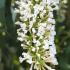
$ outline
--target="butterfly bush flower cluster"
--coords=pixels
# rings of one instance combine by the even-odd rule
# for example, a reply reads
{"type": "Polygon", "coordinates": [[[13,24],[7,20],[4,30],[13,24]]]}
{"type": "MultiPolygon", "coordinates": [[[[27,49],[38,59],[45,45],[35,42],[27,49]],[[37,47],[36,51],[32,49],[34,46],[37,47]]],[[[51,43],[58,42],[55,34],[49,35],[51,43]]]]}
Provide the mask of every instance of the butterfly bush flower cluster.
{"type": "Polygon", "coordinates": [[[59,64],[58,63],[57,60],[55,56],[56,54],[56,50],[54,40],[54,36],[56,35],[55,28],[55,22],[56,24],[53,13],[54,10],[58,10],[59,9],[58,5],[59,1],[57,0],[58,1],[54,0],[18,0],[20,1],[15,1],[15,3],[17,6],[15,9],[15,13],[19,14],[18,20],[14,23],[18,26],[20,27],[17,30],[18,37],[16,38],[21,42],[21,46],[23,49],[22,57],[21,55],[19,58],[20,63],[24,62],[24,61],[29,64],[30,64],[30,69],[28,70],[46,70],[46,69],[50,70],[54,70],[56,69],[52,67],[59,64]]]}

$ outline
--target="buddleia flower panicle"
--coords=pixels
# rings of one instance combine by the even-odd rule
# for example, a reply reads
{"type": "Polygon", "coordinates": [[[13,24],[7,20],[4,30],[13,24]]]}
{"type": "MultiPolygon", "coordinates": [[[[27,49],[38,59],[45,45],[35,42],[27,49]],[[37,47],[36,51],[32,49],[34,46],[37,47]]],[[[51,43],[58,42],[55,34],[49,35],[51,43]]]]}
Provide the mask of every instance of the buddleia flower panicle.
{"type": "Polygon", "coordinates": [[[16,38],[21,42],[21,46],[23,50],[26,50],[26,52],[23,51],[22,56],[19,57],[19,59],[20,63],[24,62],[24,61],[29,64],[30,64],[30,69],[28,70],[34,70],[32,69],[39,70],[46,70],[46,69],[50,70],[54,70],[56,69],[52,67],[59,64],[58,63],[55,54],[56,56],[56,49],[54,41],[54,38],[56,34],[55,28],[55,24],[56,22],[54,18],[53,12],[54,10],[58,10],[59,8],[58,3],[59,5],[59,0],[55,1],[57,0],[18,0],[20,1],[15,1],[15,3],[17,7],[15,7],[15,13],[18,14],[19,14],[19,16],[17,20],[15,22],[16,25],[20,27],[17,30],[18,37],[16,38]]]}

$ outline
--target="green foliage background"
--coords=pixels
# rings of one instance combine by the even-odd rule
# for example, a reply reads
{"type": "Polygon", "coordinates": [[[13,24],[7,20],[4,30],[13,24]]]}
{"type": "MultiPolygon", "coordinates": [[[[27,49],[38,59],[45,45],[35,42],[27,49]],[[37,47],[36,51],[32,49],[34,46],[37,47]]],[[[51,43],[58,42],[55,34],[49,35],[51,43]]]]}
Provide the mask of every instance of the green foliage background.
{"type": "MultiPolygon", "coordinates": [[[[20,47],[20,43],[21,42],[17,41],[16,37],[17,39],[16,29],[15,25],[12,19],[12,14],[10,8],[11,4],[11,0],[0,0],[0,70],[24,70],[23,67],[24,66],[28,66],[23,63],[21,64],[20,65],[18,57],[20,56],[22,52],[22,48],[20,47]]],[[[57,22],[56,27],[56,31],[57,33],[55,41],[57,50],[57,56],[56,54],[59,64],[57,67],[57,70],[70,70],[70,0],[68,0],[67,9],[66,9],[67,11],[65,15],[65,20],[62,22],[58,22],[58,17],[55,17],[57,22]]]]}

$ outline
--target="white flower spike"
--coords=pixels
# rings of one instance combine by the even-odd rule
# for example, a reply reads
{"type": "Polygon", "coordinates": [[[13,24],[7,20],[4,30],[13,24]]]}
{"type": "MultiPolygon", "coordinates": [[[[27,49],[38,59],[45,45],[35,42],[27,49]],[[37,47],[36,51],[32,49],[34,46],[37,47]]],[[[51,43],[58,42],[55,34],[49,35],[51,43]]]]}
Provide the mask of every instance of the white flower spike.
{"type": "Polygon", "coordinates": [[[26,52],[23,51],[22,55],[23,57],[20,56],[19,59],[20,63],[24,62],[25,61],[31,65],[29,70],[34,70],[32,69],[41,70],[47,70],[45,69],[52,70],[57,70],[49,65],[48,67],[48,63],[55,66],[55,65],[59,65],[58,64],[56,57],[55,58],[56,53],[56,49],[54,41],[54,36],[56,35],[55,28],[55,22],[56,24],[54,17],[53,11],[56,10],[60,9],[59,8],[58,3],[59,5],[59,0],[18,0],[20,1],[15,1],[16,5],[17,3],[17,8],[15,8],[15,13],[19,13],[18,21],[17,19],[15,22],[15,24],[19,26],[19,28],[17,30],[18,37],[17,38],[21,43],[21,47],[25,50],[26,48],[26,52]],[[54,8],[52,7],[53,5],[54,7],[54,8]]]}

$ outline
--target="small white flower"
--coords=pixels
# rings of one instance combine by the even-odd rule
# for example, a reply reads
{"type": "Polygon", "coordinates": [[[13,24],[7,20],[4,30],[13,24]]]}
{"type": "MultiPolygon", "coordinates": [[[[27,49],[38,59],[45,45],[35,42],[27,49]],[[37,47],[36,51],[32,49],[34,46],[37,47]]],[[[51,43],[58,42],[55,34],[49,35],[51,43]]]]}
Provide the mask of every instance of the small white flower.
{"type": "Polygon", "coordinates": [[[26,63],[32,64],[32,62],[33,64],[32,59],[26,60],[28,62],[26,63]]]}
{"type": "Polygon", "coordinates": [[[55,24],[55,19],[49,18],[48,17],[48,21],[47,19],[48,23],[55,24]]]}
{"type": "Polygon", "coordinates": [[[40,36],[44,35],[45,31],[45,29],[43,25],[39,26],[37,35],[40,36]]]}
{"type": "Polygon", "coordinates": [[[30,45],[30,41],[27,41],[27,45],[30,45]]]}
{"type": "Polygon", "coordinates": [[[29,64],[32,64],[32,58],[28,53],[24,53],[23,51],[22,55],[25,57],[19,57],[21,63],[26,60],[29,64]]]}
{"type": "Polygon", "coordinates": [[[24,60],[26,60],[26,58],[22,58],[20,55],[19,60],[21,64],[24,60]]]}
{"type": "Polygon", "coordinates": [[[22,16],[19,17],[21,21],[27,21],[27,18],[25,17],[20,17],[22,16]]]}
{"type": "Polygon", "coordinates": [[[27,30],[24,30],[24,34],[28,33],[27,32],[27,30]]]}
{"type": "Polygon", "coordinates": [[[42,0],[42,5],[45,6],[46,6],[47,2],[47,0],[42,0]]]}
{"type": "Polygon", "coordinates": [[[53,18],[53,12],[49,12],[48,14],[49,18],[53,18]]]}
{"type": "Polygon", "coordinates": [[[49,44],[53,44],[54,42],[54,38],[55,37],[51,36],[49,38],[49,42],[48,40],[49,44]]]}
{"type": "Polygon", "coordinates": [[[53,56],[56,54],[56,49],[54,44],[48,48],[50,48],[49,52],[50,50],[50,55],[53,56]]]}
{"type": "Polygon", "coordinates": [[[52,5],[50,4],[54,3],[58,4],[59,2],[59,0],[47,0],[47,4],[52,5]]]}
{"type": "Polygon", "coordinates": [[[51,57],[51,63],[54,65],[58,65],[58,63],[56,57],[54,56],[55,57],[51,57]]]}
{"type": "Polygon", "coordinates": [[[33,39],[33,44],[34,42],[36,46],[40,46],[41,44],[39,40],[33,39]]]}
{"type": "Polygon", "coordinates": [[[43,35],[42,37],[41,35],[39,39],[43,39],[43,35]]]}
{"type": "Polygon", "coordinates": [[[17,32],[19,37],[24,38],[25,36],[25,34],[21,32],[17,32]]]}
{"type": "Polygon", "coordinates": [[[36,42],[36,46],[40,46],[41,45],[40,41],[37,40],[36,42]]]}
{"type": "Polygon", "coordinates": [[[34,46],[32,49],[32,50],[34,53],[36,49],[35,48],[34,46]]]}
{"type": "Polygon", "coordinates": [[[20,25],[21,23],[22,22],[18,21],[14,23],[17,25],[20,25]]]}
{"type": "Polygon", "coordinates": [[[23,40],[23,38],[19,37],[17,37],[17,41],[18,40],[22,42],[23,40]]]}
{"type": "Polygon", "coordinates": [[[49,30],[51,30],[52,26],[51,24],[47,24],[47,25],[46,29],[49,30]]]}
{"type": "Polygon", "coordinates": [[[40,26],[46,28],[46,25],[48,24],[44,23],[41,23],[40,26]]]}
{"type": "Polygon", "coordinates": [[[43,11],[44,7],[38,4],[35,4],[34,8],[34,12],[35,18],[39,13],[41,11],[43,11]]]}
{"type": "Polygon", "coordinates": [[[55,25],[52,25],[51,30],[55,31],[55,25]]]}
{"type": "Polygon", "coordinates": [[[52,30],[51,29],[51,34],[50,32],[51,36],[55,36],[56,34],[56,32],[52,30]]]}
{"type": "Polygon", "coordinates": [[[52,7],[48,5],[47,7],[50,12],[53,12],[53,8],[52,7]]]}
{"type": "Polygon", "coordinates": [[[44,44],[43,48],[46,50],[47,49],[49,49],[49,42],[46,40],[44,40],[44,44]]]}
{"type": "Polygon", "coordinates": [[[22,47],[26,45],[22,44],[21,44],[22,47]]]}
{"type": "Polygon", "coordinates": [[[32,28],[32,32],[35,33],[36,33],[36,32],[35,28],[32,28]]]}
{"type": "Polygon", "coordinates": [[[36,39],[34,37],[33,39],[33,43],[36,43],[36,39]]]}
{"type": "Polygon", "coordinates": [[[14,13],[19,13],[19,9],[15,8],[14,13]]]}
{"type": "Polygon", "coordinates": [[[58,3],[55,3],[54,1],[53,5],[56,6],[52,9],[55,10],[59,10],[59,8],[58,3]]]}
{"type": "Polygon", "coordinates": [[[20,27],[25,29],[26,28],[26,24],[24,23],[19,25],[22,26],[20,27]]]}
{"type": "Polygon", "coordinates": [[[32,55],[31,57],[29,53],[24,53],[23,51],[22,55],[25,57],[23,58],[27,60],[26,61],[30,64],[32,63],[32,55]]]}

